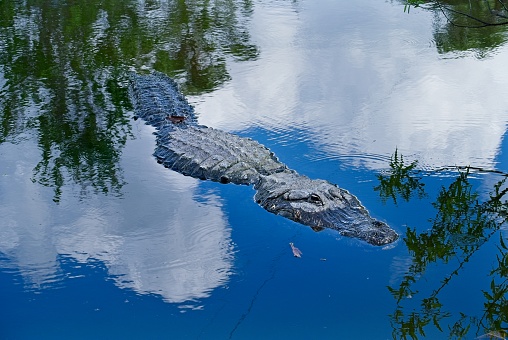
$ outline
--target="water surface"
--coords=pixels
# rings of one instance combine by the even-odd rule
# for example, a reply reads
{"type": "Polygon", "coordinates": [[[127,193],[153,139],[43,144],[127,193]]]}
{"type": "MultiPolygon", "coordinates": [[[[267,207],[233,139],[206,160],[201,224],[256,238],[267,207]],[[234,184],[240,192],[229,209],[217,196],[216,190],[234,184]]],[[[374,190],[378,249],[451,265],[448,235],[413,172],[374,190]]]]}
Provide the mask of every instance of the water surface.
{"type": "Polygon", "coordinates": [[[461,337],[471,339],[506,327],[505,275],[504,220],[507,211],[503,191],[508,165],[505,131],[508,118],[508,72],[504,66],[508,55],[503,28],[483,33],[497,38],[489,43],[455,44],[449,27],[431,11],[415,10],[405,14],[401,3],[366,0],[354,3],[289,1],[226,1],[210,3],[112,1],[93,1],[85,6],[71,2],[48,3],[12,1],[0,2],[2,14],[0,33],[0,283],[0,338],[98,338],[139,337],[268,339],[293,338],[424,338],[461,337]],[[155,146],[153,129],[134,119],[127,93],[128,72],[161,71],[175,77],[197,111],[199,123],[256,139],[274,151],[281,161],[300,173],[334,182],[358,196],[374,217],[385,221],[401,234],[401,240],[389,247],[377,248],[327,230],[319,232],[266,212],[253,201],[253,188],[201,181],[164,169],[151,155],[155,146]],[[302,259],[294,258],[288,243],[293,242],[303,253],[302,259]]]}

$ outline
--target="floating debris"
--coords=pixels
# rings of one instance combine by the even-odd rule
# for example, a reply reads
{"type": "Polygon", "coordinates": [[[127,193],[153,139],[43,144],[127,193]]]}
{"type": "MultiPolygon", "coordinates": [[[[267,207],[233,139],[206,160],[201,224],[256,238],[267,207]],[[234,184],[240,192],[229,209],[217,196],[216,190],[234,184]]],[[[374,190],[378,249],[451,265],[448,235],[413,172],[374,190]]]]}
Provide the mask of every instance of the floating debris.
{"type": "Polygon", "coordinates": [[[171,121],[171,122],[175,124],[181,123],[187,118],[184,116],[170,115],[172,116],[167,116],[166,118],[171,121]]]}
{"type": "Polygon", "coordinates": [[[295,247],[293,243],[292,242],[288,244],[290,245],[294,256],[300,258],[301,258],[302,254],[302,253],[299,249],[295,247]]]}

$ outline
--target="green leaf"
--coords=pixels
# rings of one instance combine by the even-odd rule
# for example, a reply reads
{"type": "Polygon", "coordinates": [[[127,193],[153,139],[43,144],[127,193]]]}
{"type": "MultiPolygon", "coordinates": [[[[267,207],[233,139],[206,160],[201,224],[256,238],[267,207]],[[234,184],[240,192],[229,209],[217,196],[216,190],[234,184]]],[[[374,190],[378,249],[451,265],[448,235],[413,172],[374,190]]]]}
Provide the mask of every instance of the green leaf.
{"type": "Polygon", "coordinates": [[[500,235],[500,244],[503,249],[508,250],[508,249],[503,239],[503,235],[501,233],[500,235]]]}

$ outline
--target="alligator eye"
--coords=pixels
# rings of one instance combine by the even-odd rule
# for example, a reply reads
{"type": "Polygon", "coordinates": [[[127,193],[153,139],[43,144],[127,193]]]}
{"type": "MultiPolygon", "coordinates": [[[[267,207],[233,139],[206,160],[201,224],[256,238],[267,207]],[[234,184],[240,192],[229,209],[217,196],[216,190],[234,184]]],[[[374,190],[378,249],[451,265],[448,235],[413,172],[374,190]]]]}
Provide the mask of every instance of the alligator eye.
{"type": "Polygon", "coordinates": [[[312,193],[314,194],[311,194],[309,198],[312,203],[314,203],[318,204],[323,205],[323,202],[319,195],[312,193]]]}

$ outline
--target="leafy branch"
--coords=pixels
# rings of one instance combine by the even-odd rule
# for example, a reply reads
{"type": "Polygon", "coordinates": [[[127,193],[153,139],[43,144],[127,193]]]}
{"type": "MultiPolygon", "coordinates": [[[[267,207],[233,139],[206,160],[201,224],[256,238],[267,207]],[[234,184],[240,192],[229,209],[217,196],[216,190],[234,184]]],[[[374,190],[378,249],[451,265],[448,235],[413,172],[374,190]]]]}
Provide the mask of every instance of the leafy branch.
{"type": "Polygon", "coordinates": [[[433,0],[429,1],[423,0],[406,0],[404,7],[404,11],[409,13],[411,7],[415,8],[422,7],[437,10],[442,14],[450,24],[457,27],[470,28],[480,28],[484,27],[508,25],[508,8],[506,0],[484,0],[478,1],[464,0],[453,5],[445,4],[445,1],[433,0]]]}
{"type": "Polygon", "coordinates": [[[382,174],[377,176],[380,184],[374,188],[375,191],[379,191],[381,198],[385,203],[390,197],[396,205],[398,196],[402,197],[405,201],[409,201],[414,192],[420,198],[425,197],[424,184],[420,182],[416,176],[417,172],[415,169],[418,163],[416,160],[407,165],[405,163],[403,155],[398,156],[398,150],[396,149],[390,160],[390,171],[386,174],[382,174]]]}
{"type": "MultiPolygon", "coordinates": [[[[508,192],[506,185],[507,174],[490,171],[502,176],[486,200],[481,203],[479,193],[475,190],[469,179],[471,167],[460,167],[457,178],[447,187],[442,187],[433,205],[437,212],[430,230],[420,232],[408,226],[404,240],[412,260],[399,286],[387,288],[396,300],[396,309],[390,317],[393,330],[393,337],[397,339],[416,339],[426,336],[426,329],[432,327],[444,333],[442,325],[445,319],[452,321],[448,326],[448,338],[466,338],[472,327],[476,326],[476,335],[481,334],[479,338],[490,337],[504,338],[507,333],[508,318],[508,248],[501,234],[498,247],[497,264],[488,274],[492,279],[489,291],[481,290],[485,299],[483,316],[477,316],[460,313],[460,317],[454,322],[450,319],[453,315],[446,310],[440,299],[440,294],[465,268],[475,254],[486,245],[492,242],[492,236],[499,233],[500,229],[508,220],[508,202],[505,197],[508,192]],[[414,306],[415,298],[422,293],[414,286],[423,278],[429,264],[448,264],[452,259],[457,261],[457,265],[442,279],[437,287],[431,289],[428,295],[419,298],[419,303],[416,308],[404,307],[408,304],[414,306]]],[[[390,182],[390,178],[403,178],[403,181],[394,181],[394,183],[410,183],[409,178],[415,174],[415,162],[405,166],[403,158],[396,151],[390,162],[392,170],[388,179],[380,177],[380,193],[395,193],[398,189],[387,189],[382,186],[390,182]]],[[[418,191],[424,187],[419,178],[414,190],[418,191]]],[[[402,197],[408,197],[413,194],[403,191],[402,197]]]]}

